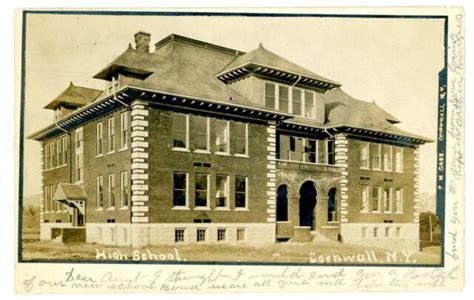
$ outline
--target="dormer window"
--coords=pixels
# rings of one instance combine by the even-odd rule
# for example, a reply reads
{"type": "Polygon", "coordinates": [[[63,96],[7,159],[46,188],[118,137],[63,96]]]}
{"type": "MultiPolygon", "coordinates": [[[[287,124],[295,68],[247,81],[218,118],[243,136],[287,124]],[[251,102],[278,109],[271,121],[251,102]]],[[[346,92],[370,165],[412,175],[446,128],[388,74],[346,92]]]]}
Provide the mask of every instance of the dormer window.
{"type": "Polygon", "coordinates": [[[119,90],[120,86],[119,75],[115,75],[117,76],[112,76],[110,81],[107,81],[107,92],[110,94],[114,93],[119,90]]]}
{"type": "Polygon", "coordinates": [[[265,107],[287,113],[306,118],[315,119],[316,99],[316,92],[309,90],[295,87],[278,83],[265,82],[264,93],[264,103],[265,107]]]}

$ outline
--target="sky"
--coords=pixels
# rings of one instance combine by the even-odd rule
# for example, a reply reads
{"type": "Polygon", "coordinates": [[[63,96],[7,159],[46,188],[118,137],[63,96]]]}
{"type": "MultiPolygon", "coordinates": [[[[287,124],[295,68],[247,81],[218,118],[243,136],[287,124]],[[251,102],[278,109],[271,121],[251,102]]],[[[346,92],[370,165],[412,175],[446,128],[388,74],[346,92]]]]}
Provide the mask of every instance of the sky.
{"type": "MultiPolygon", "coordinates": [[[[398,128],[436,140],[438,83],[438,73],[444,66],[443,21],[434,19],[390,19],[313,17],[267,18],[263,17],[129,16],[45,15],[28,15],[26,30],[25,132],[27,136],[53,122],[53,112],[42,108],[57,96],[72,82],[77,85],[100,89],[104,88],[105,82],[91,78],[127,48],[134,41],[133,34],[142,30],[151,33],[151,45],[173,33],[247,52],[257,48],[260,42],[267,49],[322,76],[342,83],[342,89],[357,99],[375,102],[402,121],[398,128]]],[[[40,170],[40,142],[25,140],[24,197],[41,193],[40,170]]],[[[420,192],[435,194],[436,142],[420,146],[420,192]]]]}

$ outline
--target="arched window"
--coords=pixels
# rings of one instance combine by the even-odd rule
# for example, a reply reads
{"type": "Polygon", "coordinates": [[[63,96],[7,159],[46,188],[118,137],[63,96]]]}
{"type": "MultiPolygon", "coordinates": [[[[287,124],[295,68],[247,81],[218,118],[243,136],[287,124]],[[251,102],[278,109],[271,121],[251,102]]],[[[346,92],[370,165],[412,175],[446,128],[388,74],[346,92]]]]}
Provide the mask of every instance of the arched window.
{"type": "Polygon", "coordinates": [[[285,185],[280,185],[277,190],[277,207],[276,220],[279,221],[288,221],[288,193],[287,186],[285,185]]]}
{"type": "Polygon", "coordinates": [[[336,196],[336,192],[337,192],[336,188],[331,188],[328,193],[328,222],[332,222],[337,221],[337,217],[336,210],[337,212],[336,196]]]}

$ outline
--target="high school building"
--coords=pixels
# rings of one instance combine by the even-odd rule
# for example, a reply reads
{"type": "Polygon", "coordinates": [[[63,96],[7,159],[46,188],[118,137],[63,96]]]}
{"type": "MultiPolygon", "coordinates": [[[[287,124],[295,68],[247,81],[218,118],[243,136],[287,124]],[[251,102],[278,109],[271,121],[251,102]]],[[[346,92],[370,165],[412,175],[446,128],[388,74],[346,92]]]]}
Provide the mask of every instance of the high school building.
{"type": "Polygon", "coordinates": [[[60,241],[84,240],[101,244],[137,246],[182,243],[272,243],[279,241],[339,240],[344,243],[418,249],[418,176],[419,146],[430,140],[397,128],[398,119],[374,103],[356,100],[341,90],[341,84],[316,74],[287,60],[260,46],[247,53],[173,34],[157,42],[152,53],[149,33],[139,32],[135,36],[135,48],[131,46],[94,76],[107,84],[103,91],[71,85],[44,108],[55,111],[54,123],[29,136],[42,144],[42,172],[43,198],[41,208],[41,239],[60,241]]]}

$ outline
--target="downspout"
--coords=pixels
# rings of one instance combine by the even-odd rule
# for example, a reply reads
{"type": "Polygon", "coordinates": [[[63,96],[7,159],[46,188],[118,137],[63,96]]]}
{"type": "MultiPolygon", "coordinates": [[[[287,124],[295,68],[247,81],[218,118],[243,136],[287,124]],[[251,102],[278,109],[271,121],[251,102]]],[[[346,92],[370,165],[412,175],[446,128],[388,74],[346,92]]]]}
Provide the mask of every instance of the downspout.
{"type": "Polygon", "coordinates": [[[300,75],[298,75],[298,78],[295,82],[291,87],[293,88],[302,78],[302,76],[300,75]]]}
{"type": "Polygon", "coordinates": [[[331,138],[329,139],[334,139],[334,135],[333,135],[330,133],[329,132],[326,127],[325,129],[324,127],[324,132],[331,138]]]}
{"type": "Polygon", "coordinates": [[[115,91],[114,93],[113,100],[116,101],[126,107],[127,107],[128,110],[131,110],[131,108],[129,104],[127,104],[119,99],[118,98],[115,94],[115,91]]]}

